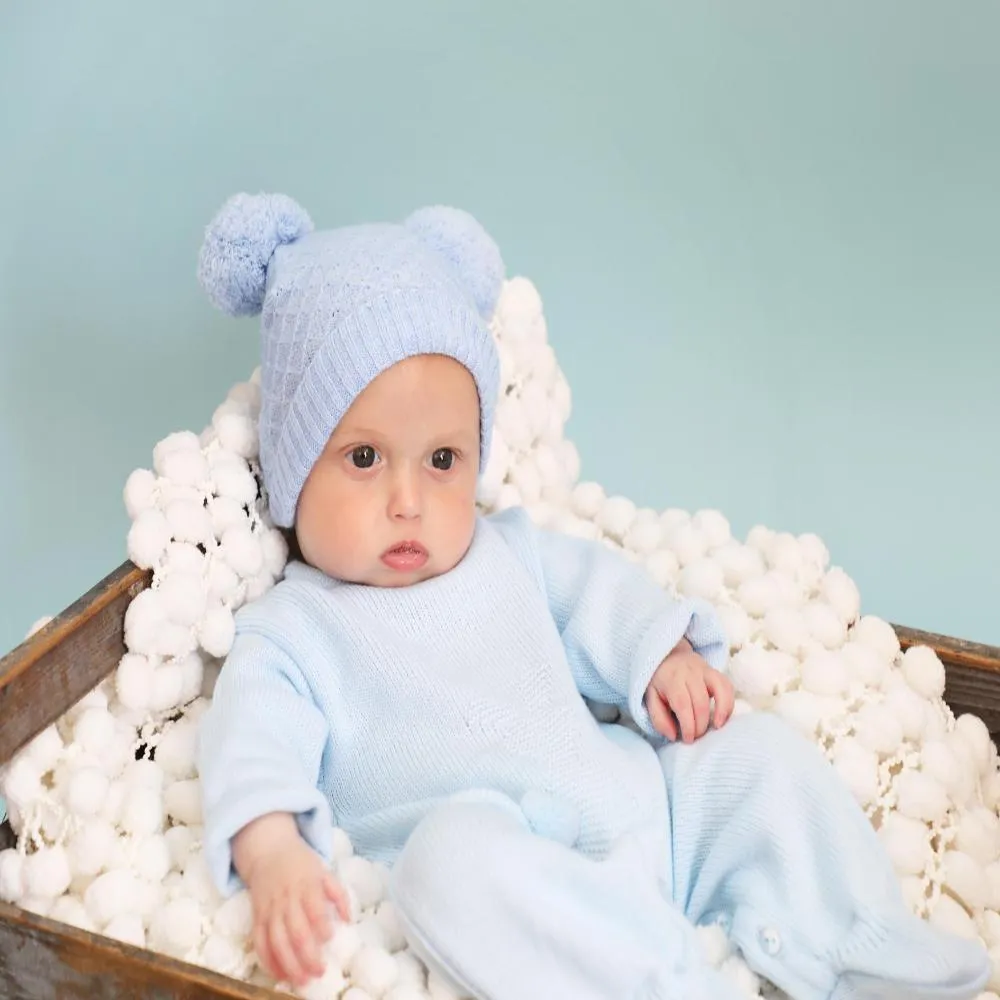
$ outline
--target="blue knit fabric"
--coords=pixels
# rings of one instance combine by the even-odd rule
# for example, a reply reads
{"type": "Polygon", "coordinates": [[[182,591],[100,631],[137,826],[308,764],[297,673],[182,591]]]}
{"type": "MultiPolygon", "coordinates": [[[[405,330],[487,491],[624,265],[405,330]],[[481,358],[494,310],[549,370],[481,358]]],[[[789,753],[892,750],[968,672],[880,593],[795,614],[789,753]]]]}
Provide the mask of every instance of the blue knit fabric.
{"type": "Polygon", "coordinates": [[[684,635],[716,668],[725,666],[728,646],[711,610],[695,602],[674,600],[625,558],[598,544],[536,529],[521,509],[479,520],[472,546],[460,564],[448,574],[402,589],[340,583],[303,564],[290,564],[285,580],[237,615],[237,634],[202,725],[199,764],[204,800],[206,853],[216,882],[227,892],[240,884],[231,866],[230,839],[244,824],[269,811],[296,813],[303,835],[323,856],[329,856],[331,824],[343,827],[361,854],[391,864],[416,824],[435,804],[462,793],[497,792],[521,804],[540,832],[574,844],[583,853],[600,857],[626,829],[656,827],[663,844],[662,782],[651,745],[625,749],[605,737],[580,695],[625,708],[654,742],[658,740],[642,701],[652,673],[684,635]]]}
{"type": "Polygon", "coordinates": [[[260,460],[272,518],[281,527],[292,527],[299,491],[330,435],[358,394],[377,376],[397,362],[419,354],[441,354],[458,360],[476,380],[481,410],[481,467],[486,463],[499,384],[499,360],[487,321],[495,309],[505,273],[497,245],[469,214],[446,206],[420,209],[402,224],[371,224],[316,232],[307,213],[286,195],[237,195],[229,200],[206,230],[197,273],[212,302],[237,317],[261,313],[261,363],[260,460]]]}
{"type": "Polygon", "coordinates": [[[242,885],[232,865],[230,840],[246,823],[268,812],[291,812],[307,842],[329,861],[333,825],[344,828],[361,854],[392,866],[392,893],[412,947],[471,995],[513,1000],[554,997],[737,1000],[737,987],[704,964],[692,924],[722,920],[749,963],[797,1000],[962,1000],[976,996],[989,978],[989,961],[982,946],[940,932],[911,915],[878,834],[818,750],[771,714],[751,713],[687,746],[658,738],[642,703],[655,668],[684,635],[716,668],[725,668],[728,645],[709,607],[673,599],[623,556],[593,542],[537,529],[521,509],[478,520],[472,547],[455,570],[413,586],[387,589],[339,582],[299,562],[289,565],[285,580],[237,614],[237,635],[200,728],[198,762],[204,806],[204,847],[213,879],[225,895],[242,885]],[[597,723],[580,695],[627,709],[642,732],[597,723]]]}

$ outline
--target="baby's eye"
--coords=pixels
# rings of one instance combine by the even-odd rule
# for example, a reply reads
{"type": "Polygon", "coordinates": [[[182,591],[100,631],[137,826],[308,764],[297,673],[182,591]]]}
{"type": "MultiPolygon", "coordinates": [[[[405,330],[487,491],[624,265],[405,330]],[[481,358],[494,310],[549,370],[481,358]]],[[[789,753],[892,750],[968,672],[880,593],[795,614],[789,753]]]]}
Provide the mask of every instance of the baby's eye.
{"type": "Polygon", "coordinates": [[[373,447],[365,445],[356,447],[351,452],[350,457],[353,464],[360,469],[366,469],[372,467],[375,463],[377,459],[377,453],[373,447]]]}
{"type": "Polygon", "coordinates": [[[447,471],[451,469],[455,458],[455,454],[453,450],[449,448],[441,448],[433,452],[432,459],[432,464],[434,468],[440,471],[447,471]]]}

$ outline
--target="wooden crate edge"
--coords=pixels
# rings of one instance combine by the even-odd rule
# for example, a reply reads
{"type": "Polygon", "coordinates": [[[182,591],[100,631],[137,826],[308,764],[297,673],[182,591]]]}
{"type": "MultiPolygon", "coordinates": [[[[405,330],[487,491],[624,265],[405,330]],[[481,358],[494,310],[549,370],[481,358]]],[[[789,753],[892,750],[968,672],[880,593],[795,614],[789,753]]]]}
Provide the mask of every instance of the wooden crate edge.
{"type": "Polygon", "coordinates": [[[125,611],[134,596],[149,586],[152,574],[126,561],[0,660],[0,764],[4,763],[36,735],[60,717],[109,673],[125,651],[123,626],[125,611]]]}

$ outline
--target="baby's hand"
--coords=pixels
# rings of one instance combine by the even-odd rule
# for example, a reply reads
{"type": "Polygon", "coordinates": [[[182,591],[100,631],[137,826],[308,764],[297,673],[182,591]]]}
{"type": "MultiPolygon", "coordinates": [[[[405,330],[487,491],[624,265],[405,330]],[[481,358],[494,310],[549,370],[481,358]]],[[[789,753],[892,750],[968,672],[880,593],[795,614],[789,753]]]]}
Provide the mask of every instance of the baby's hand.
{"type": "Polygon", "coordinates": [[[645,696],[645,704],[654,728],[662,735],[673,741],[678,740],[678,730],[685,743],[689,743],[703,735],[708,730],[710,721],[710,697],[715,703],[712,721],[715,728],[721,728],[732,714],[734,700],[734,689],[729,679],[714,669],[694,651],[687,639],[683,639],[660,664],[652,677],[645,696]]]}
{"type": "Polygon", "coordinates": [[[350,920],[348,896],[312,848],[301,838],[292,818],[283,814],[272,814],[255,821],[241,831],[234,846],[237,867],[249,890],[253,913],[253,942],[261,963],[275,979],[300,987],[324,973],[321,947],[331,936],[333,929],[329,908],[331,901],[344,921],[350,920]]]}

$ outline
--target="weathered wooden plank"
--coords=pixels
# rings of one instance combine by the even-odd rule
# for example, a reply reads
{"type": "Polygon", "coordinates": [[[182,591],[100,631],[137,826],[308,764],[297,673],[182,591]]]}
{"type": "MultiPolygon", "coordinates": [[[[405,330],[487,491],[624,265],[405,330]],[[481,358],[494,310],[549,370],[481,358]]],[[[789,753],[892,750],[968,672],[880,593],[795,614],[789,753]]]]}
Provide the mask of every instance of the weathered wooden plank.
{"type": "Polygon", "coordinates": [[[893,626],[900,641],[901,646],[905,649],[915,645],[927,646],[935,650],[945,665],[975,669],[1000,675],[1000,648],[941,635],[903,626],[893,626]]]}
{"type": "Polygon", "coordinates": [[[996,742],[1000,742],[1000,648],[901,626],[894,626],[902,647],[906,649],[916,645],[927,646],[935,651],[945,666],[946,681],[944,698],[956,715],[971,713],[981,718],[996,742]]]}
{"type": "Polygon", "coordinates": [[[126,562],[71,605],[44,627],[0,660],[0,763],[5,762],[32,738],[58,718],[112,671],[125,651],[123,633],[125,611],[133,596],[148,586],[151,574],[126,562]]]}
{"type": "Polygon", "coordinates": [[[280,994],[210,972],[206,970],[46,919],[0,902],[0,995],[6,1000],[175,1000],[274,1000],[280,994]]]}

